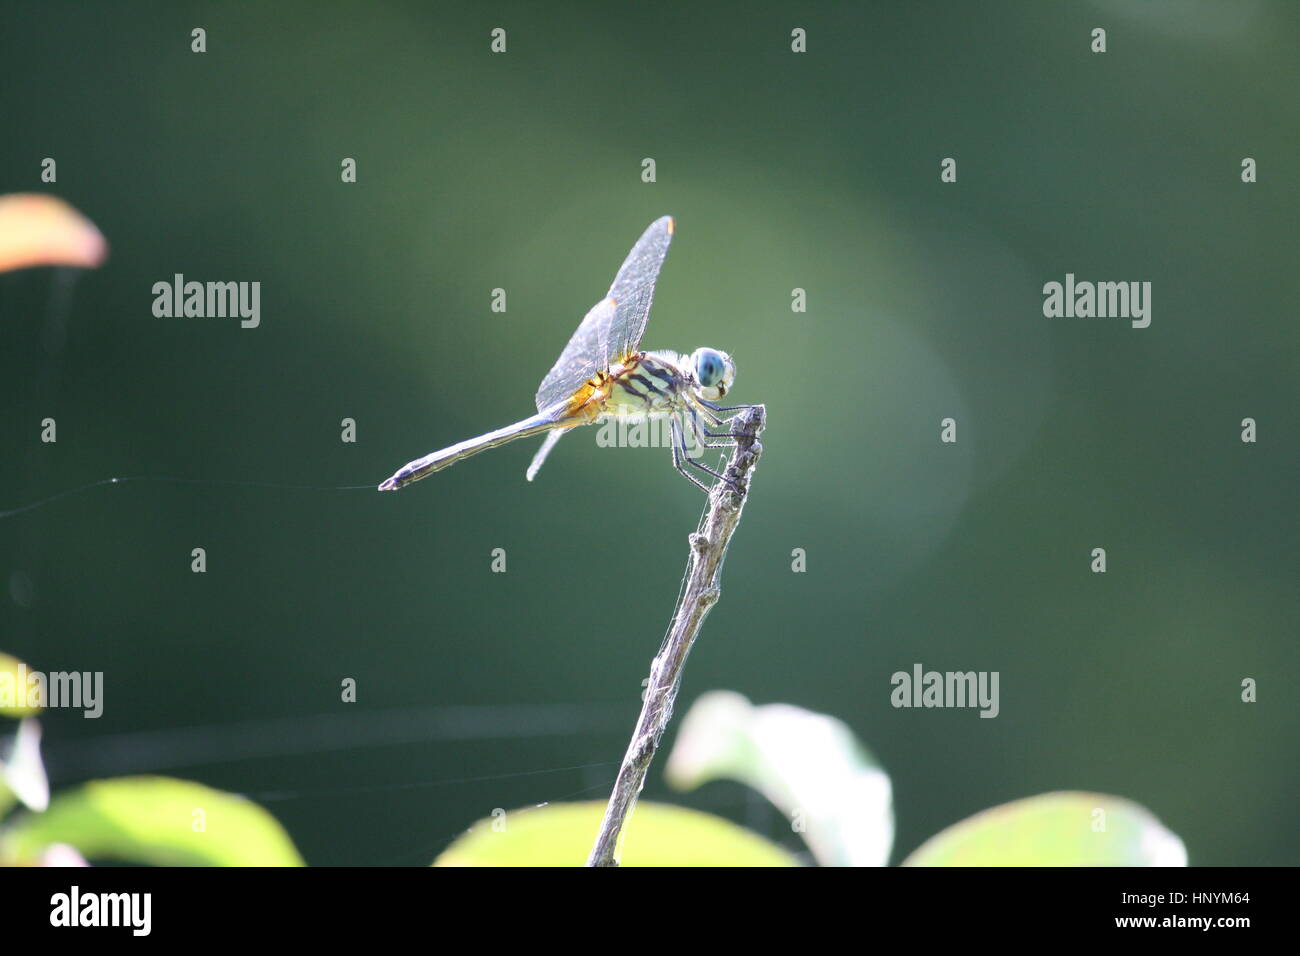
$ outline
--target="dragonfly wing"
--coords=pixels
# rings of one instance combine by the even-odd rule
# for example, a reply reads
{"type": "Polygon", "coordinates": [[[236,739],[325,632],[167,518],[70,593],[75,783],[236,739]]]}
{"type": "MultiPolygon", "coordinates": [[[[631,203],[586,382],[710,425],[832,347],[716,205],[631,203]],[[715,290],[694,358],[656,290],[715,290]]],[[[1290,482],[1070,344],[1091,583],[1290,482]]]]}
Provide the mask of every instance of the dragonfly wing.
{"type": "Polygon", "coordinates": [[[532,460],[526,472],[526,480],[532,482],[539,471],[550,452],[561,437],[565,435],[569,429],[554,429],[548,433],[543,443],[532,460]]]}
{"type": "Polygon", "coordinates": [[[604,360],[610,328],[616,316],[616,309],[612,300],[607,298],[598,303],[590,309],[538,389],[535,399],[538,412],[545,411],[555,404],[565,401],[589,379],[609,364],[604,360]]]}
{"type": "Polygon", "coordinates": [[[617,274],[607,296],[616,302],[616,316],[610,330],[606,362],[611,364],[638,350],[648,319],[657,278],[665,259],[674,231],[674,219],[670,216],[664,216],[652,223],[635,244],[617,274]]]}
{"type": "Polygon", "coordinates": [[[638,349],[648,318],[656,280],[665,259],[674,229],[673,217],[665,216],[652,223],[638,240],[619,269],[606,297],[589,311],[536,393],[537,409],[541,411],[567,399],[591,377],[638,349]]]}

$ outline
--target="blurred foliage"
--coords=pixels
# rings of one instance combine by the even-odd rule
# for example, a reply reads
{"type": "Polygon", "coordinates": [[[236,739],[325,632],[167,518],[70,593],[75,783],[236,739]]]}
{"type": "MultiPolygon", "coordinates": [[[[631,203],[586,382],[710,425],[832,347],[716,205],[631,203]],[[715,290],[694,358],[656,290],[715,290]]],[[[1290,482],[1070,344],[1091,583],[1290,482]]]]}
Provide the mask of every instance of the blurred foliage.
{"type": "Polygon", "coordinates": [[[303,862],[286,833],[264,809],[245,799],[191,782],[161,777],[134,777],[97,781],[57,794],[45,812],[24,814],[0,828],[0,862],[10,865],[36,862],[53,845],[71,845],[86,859],[167,866],[190,865],[235,866],[297,866],[303,862]]]}
{"type": "Polygon", "coordinates": [[[831,717],[780,703],[755,708],[740,694],[718,691],[703,694],[685,714],[665,770],[667,781],[677,789],[690,790],[713,780],[730,779],[747,785],[764,794],[800,834],[820,864],[830,866],[884,866],[888,861],[895,831],[889,777],[847,726],[831,717]]]}
{"type": "Polygon", "coordinates": [[[1120,797],[1090,793],[1050,793],[1009,803],[986,811],[953,825],[929,840],[903,861],[904,866],[1186,866],[1187,852],[1181,840],[1165,828],[1148,810],[1120,797]]]}
{"type": "Polygon", "coordinates": [[[101,265],[107,253],[107,247],[103,237],[89,221],[56,196],[36,194],[0,195],[0,272],[38,266],[68,266],[91,268],[101,265]]]}
{"type": "MultiPolygon", "coordinates": [[[[755,707],[734,692],[704,694],[685,717],[666,774],[677,787],[692,788],[713,779],[732,778],[759,789],[773,801],[822,866],[883,866],[887,861],[894,831],[889,778],[841,722],[785,704],[755,707]]],[[[1161,825],[1148,810],[1124,798],[1092,793],[1050,793],[991,808],[940,832],[907,857],[903,866],[1186,866],[1187,854],[1180,839],[1161,825]]],[[[438,865],[579,865],[585,860],[606,806],[602,802],[495,811],[492,817],[478,822],[436,861],[438,865]]],[[[782,850],[720,818],[659,804],[639,803],[626,823],[620,860],[622,865],[783,865],[792,859],[782,850]]]]}
{"type": "MultiPolygon", "coordinates": [[[[603,801],[519,809],[480,821],[436,859],[437,866],[581,866],[586,860],[606,807],[603,801]]],[[[619,855],[620,866],[796,866],[795,858],[776,845],[725,820],[705,813],[651,802],[637,803],[619,855]]]]}
{"type": "MultiPolygon", "coordinates": [[[[33,718],[20,723],[18,743],[0,763],[0,818],[18,797],[31,809],[0,823],[0,865],[85,865],[87,860],[157,865],[290,866],[303,863],[289,837],[270,814],[249,800],[190,782],[157,776],[94,781],[61,793],[47,807],[48,793],[33,801],[28,781],[34,767],[45,787],[37,735],[33,718]]],[[[668,777],[684,789],[725,777],[748,783],[772,799],[823,866],[879,866],[887,862],[894,826],[888,777],[840,721],[783,704],[754,708],[737,693],[714,692],[701,698],[688,714],[669,762],[668,777]]],[[[908,857],[904,866],[1186,865],[1184,845],[1145,809],[1121,798],[1085,793],[1056,793],[1023,800],[983,812],[938,834],[908,857]]],[[[606,804],[597,801],[492,811],[434,860],[439,866],[577,866],[585,861],[606,804]]],[[[785,849],[720,817],[674,806],[641,801],[625,823],[619,857],[621,866],[798,866],[798,859],[785,849]]]]}
{"type": "Polygon", "coordinates": [[[0,818],[18,803],[38,812],[45,811],[49,802],[49,784],[40,752],[41,728],[38,720],[27,716],[14,725],[9,725],[8,721],[0,721],[0,738],[0,818]]]}
{"type": "Polygon", "coordinates": [[[0,651],[0,716],[11,717],[21,717],[36,714],[40,709],[40,701],[38,696],[27,693],[27,676],[30,671],[22,661],[0,651]]]}

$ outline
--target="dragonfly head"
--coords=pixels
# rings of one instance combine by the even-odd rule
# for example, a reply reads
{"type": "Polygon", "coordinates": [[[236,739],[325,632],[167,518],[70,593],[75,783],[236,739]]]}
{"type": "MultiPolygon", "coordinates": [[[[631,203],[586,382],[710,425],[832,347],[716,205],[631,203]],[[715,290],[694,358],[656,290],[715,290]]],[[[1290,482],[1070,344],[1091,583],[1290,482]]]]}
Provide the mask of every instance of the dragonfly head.
{"type": "Polygon", "coordinates": [[[735,376],[735,364],[727,353],[710,348],[702,347],[692,353],[690,360],[696,383],[705,399],[715,401],[725,396],[732,386],[735,376]]]}

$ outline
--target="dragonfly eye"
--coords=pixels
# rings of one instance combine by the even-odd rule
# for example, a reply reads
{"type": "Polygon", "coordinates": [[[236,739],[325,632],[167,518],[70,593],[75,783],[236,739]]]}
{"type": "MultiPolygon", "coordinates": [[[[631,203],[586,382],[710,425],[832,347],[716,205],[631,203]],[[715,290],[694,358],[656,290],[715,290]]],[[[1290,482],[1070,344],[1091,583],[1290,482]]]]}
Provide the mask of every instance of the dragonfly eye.
{"type": "Polygon", "coordinates": [[[724,354],[716,350],[708,348],[700,348],[693,354],[693,362],[697,380],[700,386],[707,389],[718,388],[725,390],[730,384],[729,380],[731,376],[728,374],[730,363],[724,354]]]}

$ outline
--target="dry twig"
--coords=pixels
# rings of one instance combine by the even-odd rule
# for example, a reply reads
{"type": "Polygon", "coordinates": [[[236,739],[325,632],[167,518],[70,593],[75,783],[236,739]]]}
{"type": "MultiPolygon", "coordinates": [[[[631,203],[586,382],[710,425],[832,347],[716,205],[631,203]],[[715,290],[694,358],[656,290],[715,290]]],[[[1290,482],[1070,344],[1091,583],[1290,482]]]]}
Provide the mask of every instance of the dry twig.
{"type": "Polygon", "coordinates": [[[718,481],[710,492],[709,501],[696,532],[690,536],[690,555],[679,600],[662,647],[652,663],[643,705],[632,739],[624,757],[587,866],[618,866],[617,851],[620,835],[642,789],[649,768],[671,716],[683,669],[707,612],[720,597],[720,573],[729,543],[739,522],[748,493],[750,480],[762,450],[759,438],[765,425],[765,407],[758,404],[743,411],[732,420],[732,434],[738,439],[725,472],[728,481],[718,481]]]}

